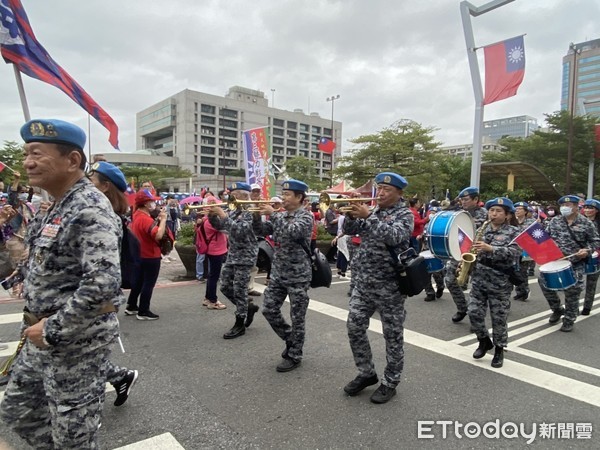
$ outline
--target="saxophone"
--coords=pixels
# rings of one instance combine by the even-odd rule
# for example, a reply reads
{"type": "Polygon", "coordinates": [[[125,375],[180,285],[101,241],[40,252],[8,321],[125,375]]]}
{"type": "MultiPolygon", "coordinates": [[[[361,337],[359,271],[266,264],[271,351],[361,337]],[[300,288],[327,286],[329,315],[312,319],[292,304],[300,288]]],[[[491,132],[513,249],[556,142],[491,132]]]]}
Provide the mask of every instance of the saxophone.
{"type": "Polygon", "coordinates": [[[476,261],[477,255],[475,251],[474,244],[482,239],[486,229],[491,222],[491,220],[486,220],[477,231],[471,247],[468,252],[461,254],[461,265],[458,270],[457,277],[457,284],[462,287],[466,286],[468,283],[470,275],[473,265],[476,261]]]}

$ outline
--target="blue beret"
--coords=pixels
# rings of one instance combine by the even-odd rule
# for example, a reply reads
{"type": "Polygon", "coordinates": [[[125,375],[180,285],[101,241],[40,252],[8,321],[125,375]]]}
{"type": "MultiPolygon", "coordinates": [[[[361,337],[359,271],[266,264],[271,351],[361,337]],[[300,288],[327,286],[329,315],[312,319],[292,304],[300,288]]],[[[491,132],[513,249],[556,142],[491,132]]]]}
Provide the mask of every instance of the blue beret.
{"type": "Polygon", "coordinates": [[[575,195],[564,195],[566,196],[562,196],[558,201],[558,205],[562,204],[566,202],[579,203],[579,202],[581,199],[581,198],[575,195]]]}
{"type": "Polygon", "coordinates": [[[464,188],[459,194],[458,197],[460,198],[468,196],[478,196],[479,194],[479,188],[471,186],[471,187],[464,188]]]}
{"type": "Polygon", "coordinates": [[[510,212],[514,213],[514,206],[512,201],[506,197],[497,197],[486,202],[485,207],[488,211],[491,207],[495,206],[499,206],[503,207],[509,211],[510,212]]]}
{"type": "Polygon", "coordinates": [[[101,174],[108,178],[121,192],[125,192],[127,189],[127,183],[125,178],[123,174],[120,169],[113,165],[109,163],[105,162],[97,162],[92,165],[92,170],[101,174]]]}
{"type": "Polygon", "coordinates": [[[282,189],[284,190],[288,190],[306,192],[308,191],[308,185],[302,181],[291,179],[288,180],[283,182],[282,185],[282,189]]]}
{"type": "Polygon", "coordinates": [[[22,138],[26,143],[35,142],[40,142],[62,144],[72,145],[82,150],[85,146],[86,140],[86,136],[84,131],[76,125],[57,119],[35,119],[29,121],[22,126],[20,132],[22,138]]]}
{"type": "Polygon", "coordinates": [[[395,173],[391,172],[382,172],[375,177],[375,183],[380,184],[387,184],[395,187],[399,189],[403,189],[407,187],[408,183],[406,179],[399,175],[395,173]]]}
{"type": "Polygon", "coordinates": [[[530,207],[529,204],[526,202],[516,202],[515,204],[514,202],[514,207],[522,207],[526,209],[527,211],[530,207]]]}
{"type": "Polygon", "coordinates": [[[249,192],[251,191],[250,185],[248,183],[242,182],[235,182],[230,185],[228,189],[229,191],[238,190],[243,190],[249,192]]]}
{"type": "Polygon", "coordinates": [[[591,206],[595,208],[600,211],[600,201],[599,201],[595,199],[589,199],[584,202],[585,207],[586,206],[591,206]]]}

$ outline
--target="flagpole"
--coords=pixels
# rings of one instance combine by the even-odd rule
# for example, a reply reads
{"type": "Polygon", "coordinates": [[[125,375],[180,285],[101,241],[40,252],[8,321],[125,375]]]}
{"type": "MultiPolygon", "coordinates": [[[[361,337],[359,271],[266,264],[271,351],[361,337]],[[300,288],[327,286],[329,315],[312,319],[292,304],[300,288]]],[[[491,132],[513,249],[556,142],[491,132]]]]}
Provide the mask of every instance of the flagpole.
{"type": "Polygon", "coordinates": [[[15,75],[18,90],[23,111],[25,122],[28,122],[31,118],[26,96],[22,79],[21,74],[17,66],[13,64],[13,68],[15,75]]]}
{"type": "Polygon", "coordinates": [[[494,0],[481,6],[476,7],[467,1],[461,1],[460,8],[463,28],[475,99],[475,110],[473,140],[472,153],[471,174],[470,185],[476,187],[480,187],[480,172],[482,145],[483,123],[484,112],[482,83],[477,58],[473,30],[471,22],[471,16],[476,17],[491,11],[515,0],[494,0]]]}

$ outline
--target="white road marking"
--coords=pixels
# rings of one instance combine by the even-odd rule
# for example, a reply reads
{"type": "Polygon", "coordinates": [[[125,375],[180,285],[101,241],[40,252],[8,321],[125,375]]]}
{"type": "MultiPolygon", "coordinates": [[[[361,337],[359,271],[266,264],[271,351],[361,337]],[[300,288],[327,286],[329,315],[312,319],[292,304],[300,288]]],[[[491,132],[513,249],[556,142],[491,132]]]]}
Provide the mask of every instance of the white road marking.
{"type": "Polygon", "coordinates": [[[17,313],[15,314],[6,314],[0,315],[0,325],[14,323],[19,323],[22,321],[23,317],[23,313],[17,313]]]}
{"type": "Polygon", "coordinates": [[[519,347],[512,347],[508,348],[510,352],[519,354],[550,363],[585,373],[595,376],[600,377],[600,369],[580,364],[541,353],[519,347]]]}
{"type": "Polygon", "coordinates": [[[171,433],[165,433],[160,435],[118,448],[114,450],[184,450],[184,447],[179,444],[177,440],[173,437],[171,433]]]}

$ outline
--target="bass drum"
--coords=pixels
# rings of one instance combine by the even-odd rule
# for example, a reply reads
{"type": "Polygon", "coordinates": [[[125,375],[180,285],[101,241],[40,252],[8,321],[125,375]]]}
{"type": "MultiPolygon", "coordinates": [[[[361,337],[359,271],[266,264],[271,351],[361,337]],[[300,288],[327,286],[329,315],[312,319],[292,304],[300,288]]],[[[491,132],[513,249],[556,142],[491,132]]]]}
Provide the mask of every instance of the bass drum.
{"type": "Polygon", "coordinates": [[[427,225],[425,232],[429,248],[432,254],[441,259],[453,259],[457,261],[461,261],[461,245],[459,231],[473,240],[475,233],[475,227],[474,222],[470,215],[465,211],[442,211],[434,216],[427,225]]]}
{"type": "Polygon", "coordinates": [[[259,249],[256,265],[260,271],[270,272],[271,266],[273,260],[274,254],[274,250],[272,245],[269,241],[264,239],[260,239],[258,247],[259,249]]]}

